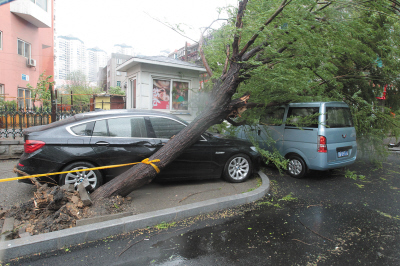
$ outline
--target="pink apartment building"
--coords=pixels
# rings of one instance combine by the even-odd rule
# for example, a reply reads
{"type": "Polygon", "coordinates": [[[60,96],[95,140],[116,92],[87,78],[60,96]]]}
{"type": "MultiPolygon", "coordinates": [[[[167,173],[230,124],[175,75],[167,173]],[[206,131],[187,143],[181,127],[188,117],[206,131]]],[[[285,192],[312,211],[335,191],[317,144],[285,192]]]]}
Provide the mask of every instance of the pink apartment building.
{"type": "Polygon", "coordinates": [[[4,99],[7,101],[17,100],[19,107],[32,107],[31,93],[27,86],[28,83],[35,87],[41,73],[45,72],[46,76],[50,75],[54,76],[54,0],[15,0],[0,6],[0,99],[4,99]]]}

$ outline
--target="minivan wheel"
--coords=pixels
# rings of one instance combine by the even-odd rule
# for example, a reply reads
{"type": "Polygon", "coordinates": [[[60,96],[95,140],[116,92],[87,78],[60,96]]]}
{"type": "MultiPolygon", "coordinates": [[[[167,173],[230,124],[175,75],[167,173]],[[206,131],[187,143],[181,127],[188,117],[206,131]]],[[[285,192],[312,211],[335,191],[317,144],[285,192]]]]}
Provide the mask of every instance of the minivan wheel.
{"type": "MultiPolygon", "coordinates": [[[[77,187],[83,180],[87,179],[94,189],[96,189],[102,185],[103,181],[102,175],[100,171],[96,170],[90,170],[86,171],[83,171],[71,173],[67,173],[60,175],[60,180],[59,182],[60,186],[67,184],[73,184],[76,189],[77,187]]],[[[94,168],[95,166],[90,163],[86,162],[76,162],[69,165],[62,170],[63,171],[69,171],[82,169],[89,168],[94,168]]]]}
{"type": "Polygon", "coordinates": [[[229,158],[225,165],[223,175],[225,179],[229,182],[236,183],[243,182],[248,179],[251,174],[252,164],[251,160],[247,155],[243,154],[238,154],[229,158]]]}
{"type": "Polygon", "coordinates": [[[289,175],[295,178],[303,178],[307,172],[307,167],[304,161],[301,157],[295,155],[291,155],[290,157],[289,155],[289,160],[288,167],[287,171],[289,175]]]}

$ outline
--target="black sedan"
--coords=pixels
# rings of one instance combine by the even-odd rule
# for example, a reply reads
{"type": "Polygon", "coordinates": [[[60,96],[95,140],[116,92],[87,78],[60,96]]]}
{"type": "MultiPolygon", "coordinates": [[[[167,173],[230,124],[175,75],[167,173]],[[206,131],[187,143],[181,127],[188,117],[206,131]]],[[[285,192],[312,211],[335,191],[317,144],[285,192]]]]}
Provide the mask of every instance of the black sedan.
{"type": "MultiPolygon", "coordinates": [[[[24,153],[17,164],[17,169],[29,174],[37,174],[58,172],[110,165],[138,162],[149,157],[159,149],[172,137],[185,127],[188,123],[175,116],[161,112],[132,109],[93,112],[78,114],[70,118],[52,123],[48,125],[32,127],[24,130],[24,153]]],[[[157,179],[203,179],[224,177],[228,182],[244,182],[251,174],[253,169],[258,167],[260,156],[251,143],[237,139],[227,138],[205,132],[200,139],[158,174],[157,179]]],[[[54,183],[61,185],[71,183],[76,186],[86,178],[95,189],[108,180],[127,170],[128,166],[124,167],[68,173],[50,178],[41,178],[40,181],[54,183]]],[[[20,182],[30,183],[29,179],[24,179],[20,182]]]]}

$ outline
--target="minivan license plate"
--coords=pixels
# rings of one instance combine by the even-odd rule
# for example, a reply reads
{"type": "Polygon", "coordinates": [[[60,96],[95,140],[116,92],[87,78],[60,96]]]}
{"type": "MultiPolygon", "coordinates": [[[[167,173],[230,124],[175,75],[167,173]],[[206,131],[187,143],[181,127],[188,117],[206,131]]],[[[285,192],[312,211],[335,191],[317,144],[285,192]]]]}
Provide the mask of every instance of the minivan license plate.
{"type": "Polygon", "coordinates": [[[338,157],[341,158],[339,157],[344,157],[348,156],[348,150],[344,151],[338,151],[338,157]]]}

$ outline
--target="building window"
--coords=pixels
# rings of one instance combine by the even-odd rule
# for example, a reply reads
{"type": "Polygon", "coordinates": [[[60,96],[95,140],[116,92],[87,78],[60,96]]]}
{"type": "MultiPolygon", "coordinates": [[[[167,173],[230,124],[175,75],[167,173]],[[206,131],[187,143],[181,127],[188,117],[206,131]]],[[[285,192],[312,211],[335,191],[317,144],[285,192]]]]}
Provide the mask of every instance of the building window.
{"type": "Polygon", "coordinates": [[[18,108],[27,109],[31,108],[32,103],[31,98],[31,92],[29,89],[19,88],[18,89],[18,95],[17,99],[18,103],[18,108]]]}
{"type": "Polygon", "coordinates": [[[0,32],[0,50],[4,49],[3,48],[3,35],[1,30],[0,32]]]}
{"type": "Polygon", "coordinates": [[[170,109],[170,83],[172,83],[168,80],[164,80],[154,79],[153,82],[153,109],[170,109]]]}
{"type": "Polygon", "coordinates": [[[5,93],[4,84],[0,84],[0,100],[5,100],[5,93]]]}
{"type": "Polygon", "coordinates": [[[121,76],[121,72],[117,71],[116,70],[116,75],[119,76],[121,76]]]}
{"type": "Polygon", "coordinates": [[[47,12],[47,0],[32,0],[30,1],[34,3],[47,12]]]}
{"type": "Polygon", "coordinates": [[[188,100],[189,86],[190,86],[189,82],[177,81],[171,80],[167,80],[153,79],[153,97],[152,99],[153,109],[176,110],[188,110],[188,100]]]}
{"type": "Polygon", "coordinates": [[[188,110],[188,95],[189,83],[187,82],[173,81],[172,98],[172,110],[188,110]]]}
{"type": "Polygon", "coordinates": [[[120,87],[121,87],[121,81],[117,81],[117,86],[120,87]]]}
{"type": "Polygon", "coordinates": [[[18,54],[28,58],[30,58],[31,54],[31,44],[28,43],[22,40],[18,39],[18,54]]]}

